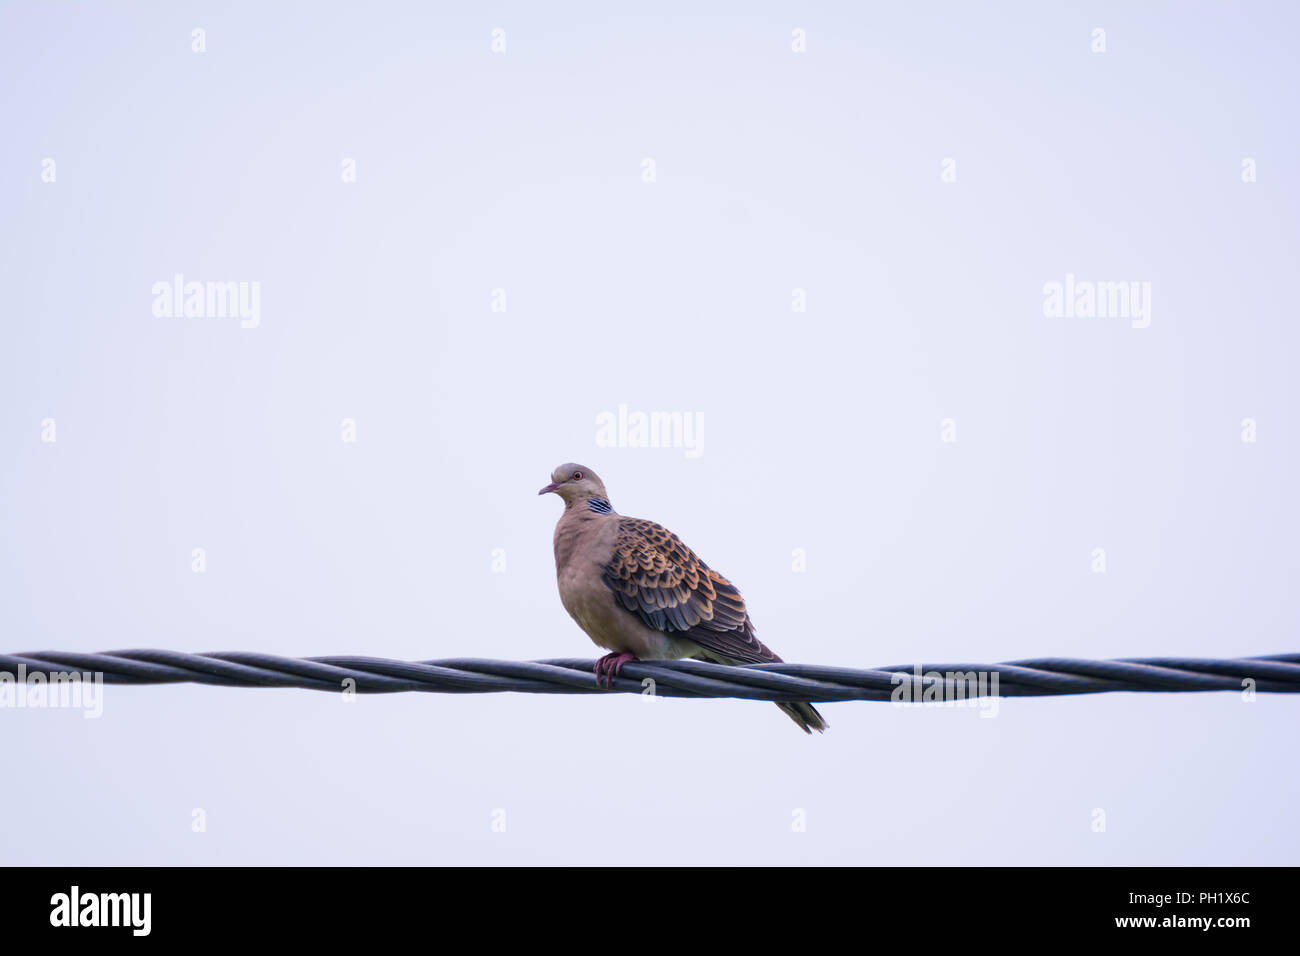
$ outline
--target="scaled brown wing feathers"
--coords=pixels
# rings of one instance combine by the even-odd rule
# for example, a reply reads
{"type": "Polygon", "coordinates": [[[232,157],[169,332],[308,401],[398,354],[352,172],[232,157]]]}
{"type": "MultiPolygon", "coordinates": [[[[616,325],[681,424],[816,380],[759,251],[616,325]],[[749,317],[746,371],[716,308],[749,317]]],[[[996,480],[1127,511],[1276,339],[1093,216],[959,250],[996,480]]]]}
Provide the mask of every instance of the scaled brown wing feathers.
{"type": "Polygon", "coordinates": [[[780,658],[758,640],[740,593],[729,581],[706,565],[677,536],[653,521],[622,517],[620,521],[612,556],[602,578],[624,608],[638,615],[649,627],[691,640],[714,655],[736,663],[780,662],[780,658]]]}

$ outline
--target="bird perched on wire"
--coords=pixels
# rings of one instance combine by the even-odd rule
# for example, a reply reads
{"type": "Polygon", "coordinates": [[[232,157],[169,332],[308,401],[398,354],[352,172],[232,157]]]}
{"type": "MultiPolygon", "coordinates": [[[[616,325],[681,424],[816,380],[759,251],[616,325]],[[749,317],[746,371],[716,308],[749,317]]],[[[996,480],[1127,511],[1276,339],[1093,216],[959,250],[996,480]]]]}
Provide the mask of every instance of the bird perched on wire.
{"type": "MultiPolygon", "coordinates": [[[[622,516],[615,512],[600,477],[583,465],[569,463],[558,466],[539,494],[556,493],[566,504],[555,530],[554,547],[560,598],[566,610],[597,645],[611,651],[595,663],[596,680],[612,682],[629,660],[691,657],[729,664],[780,662],[781,658],[759,641],[739,590],[695,555],[677,536],[653,521],[622,516]]],[[[778,702],[778,706],[806,732],[825,730],[829,726],[809,702],[778,702]]]]}

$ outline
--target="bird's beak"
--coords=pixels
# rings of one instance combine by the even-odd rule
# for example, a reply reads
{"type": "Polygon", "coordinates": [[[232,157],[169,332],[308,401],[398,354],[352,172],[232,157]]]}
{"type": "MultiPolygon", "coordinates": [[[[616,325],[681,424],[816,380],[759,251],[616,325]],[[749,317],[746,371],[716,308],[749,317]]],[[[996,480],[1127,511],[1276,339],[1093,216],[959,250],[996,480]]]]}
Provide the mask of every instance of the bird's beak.
{"type": "Polygon", "coordinates": [[[540,489],[538,493],[540,495],[556,491],[559,486],[557,483],[552,482],[540,489]]]}

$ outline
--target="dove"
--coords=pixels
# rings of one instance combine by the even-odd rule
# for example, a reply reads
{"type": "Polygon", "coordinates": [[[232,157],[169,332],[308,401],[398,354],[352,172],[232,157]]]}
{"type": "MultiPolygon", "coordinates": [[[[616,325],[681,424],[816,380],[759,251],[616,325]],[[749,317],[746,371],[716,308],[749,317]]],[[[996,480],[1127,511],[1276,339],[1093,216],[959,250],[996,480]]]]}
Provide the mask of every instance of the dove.
{"type": "MultiPolygon", "coordinates": [[[[559,594],[564,608],[595,644],[610,651],[594,663],[598,682],[612,682],[629,660],[691,658],[730,664],[781,662],[781,658],[759,641],[740,592],[731,582],[707,565],[673,533],[653,521],[622,516],[614,510],[602,481],[590,468],[568,462],[556,468],[538,495],[554,493],[563,500],[565,508],[555,527],[554,548],[559,594]]],[[[776,703],[804,732],[823,731],[829,726],[810,702],[776,703]]]]}

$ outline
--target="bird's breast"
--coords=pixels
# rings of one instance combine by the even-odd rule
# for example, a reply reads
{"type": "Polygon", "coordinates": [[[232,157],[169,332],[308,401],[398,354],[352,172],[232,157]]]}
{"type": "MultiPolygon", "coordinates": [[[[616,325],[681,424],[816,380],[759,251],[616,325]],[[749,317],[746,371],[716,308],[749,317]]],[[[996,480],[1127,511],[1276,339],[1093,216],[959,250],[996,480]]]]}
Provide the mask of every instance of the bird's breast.
{"type": "Polygon", "coordinates": [[[612,651],[633,653],[642,658],[660,658],[677,656],[668,635],[649,628],[636,616],[622,607],[604,580],[605,570],[611,561],[617,530],[617,516],[601,516],[588,512],[566,513],[557,526],[554,540],[558,588],[562,604],[570,615],[597,645],[612,651]]]}

